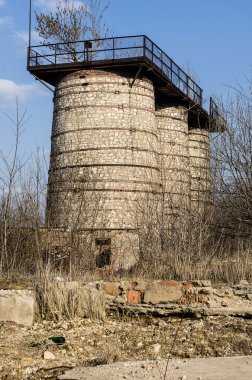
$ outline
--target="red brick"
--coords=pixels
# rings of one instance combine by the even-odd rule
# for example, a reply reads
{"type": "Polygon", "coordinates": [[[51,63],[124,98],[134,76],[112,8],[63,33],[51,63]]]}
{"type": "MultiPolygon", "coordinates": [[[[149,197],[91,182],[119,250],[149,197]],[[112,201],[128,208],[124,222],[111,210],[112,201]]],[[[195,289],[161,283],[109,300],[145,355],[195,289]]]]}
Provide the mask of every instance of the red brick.
{"type": "Polygon", "coordinates": [[[141,291],[133,290],[128,290],[127,293],[127,303],[136,304],[140,304],[142,300],[142,293],[141,291]]]}

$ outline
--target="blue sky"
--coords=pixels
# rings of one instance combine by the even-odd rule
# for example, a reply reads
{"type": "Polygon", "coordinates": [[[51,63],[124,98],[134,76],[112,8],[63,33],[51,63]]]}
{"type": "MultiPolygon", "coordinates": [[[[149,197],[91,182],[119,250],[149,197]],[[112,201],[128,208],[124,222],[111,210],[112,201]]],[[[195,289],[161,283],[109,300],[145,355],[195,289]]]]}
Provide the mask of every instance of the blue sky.
{"type": "MultiPolygon", "coordinates": [[[[113,35],[123,35],[146,34],[181,66],[185,68],[189,65],[199,80],[200,85],[204,91],[204,97],[216,94],[226,97],[228,93],[233,91],[227,86],[234,86],[237,82],[246,83],[246,77],[251,77],[252,57],[252,0],[246,0],[119,0],[110,0],[110,6],[106,18],[113,35]]],[[[52,110],[52,93],[35,80],[26,70],[26,50],[28,43],[28,10],[29,0],[0,0],[0,149],[6,150],[10,148],[13,140],[13,135],[9,128],[10,123],[6,117],[5,113],[13,116],[15,112],[15,99],[18,95],[21,109],[27,108],[27,113],[31,116],[22,135],[21,149],[28,155],[38,147],[43,147],[48,154],[50,150],[50,141],[52,110]]],[[[54,0],[33,0],[33,8],[37,10],[47,10],[53,6],[54,0]]]]}

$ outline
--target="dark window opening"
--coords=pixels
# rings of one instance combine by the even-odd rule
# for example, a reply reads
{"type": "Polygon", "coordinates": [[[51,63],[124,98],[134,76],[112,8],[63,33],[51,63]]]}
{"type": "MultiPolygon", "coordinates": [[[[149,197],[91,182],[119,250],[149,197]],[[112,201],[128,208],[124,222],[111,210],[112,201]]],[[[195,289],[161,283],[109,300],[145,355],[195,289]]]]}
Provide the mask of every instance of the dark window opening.
{"type": "Polygon", "coordinates": [[[102,268],[111,264],[111,240],[110,238],[108,239],[96,239],[96,246],[98,250],[98,252],[96,256],[96,265],[98,268],[102,268]]]}

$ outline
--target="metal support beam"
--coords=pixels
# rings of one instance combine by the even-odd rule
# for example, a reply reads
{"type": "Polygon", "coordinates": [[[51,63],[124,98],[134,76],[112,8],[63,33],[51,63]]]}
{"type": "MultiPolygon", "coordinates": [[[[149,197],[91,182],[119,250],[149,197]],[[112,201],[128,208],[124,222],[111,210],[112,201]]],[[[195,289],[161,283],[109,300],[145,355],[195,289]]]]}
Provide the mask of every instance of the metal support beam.
{"type": "Polygon", "coordinates": [[[137,71],[135,76],[130,84],[130,88],[132,88],[141,71],[142,69],[142,65],[139,65],[141,66],[137,69],[139,70],[137,71]]]}
{"type": "Polygon", "coordinates": [[[41,83],[47,88],[54,93],[54,90],[43,81],[39,79],[36,75],[32,74],[35,78],[37,80],[41,83]]]}

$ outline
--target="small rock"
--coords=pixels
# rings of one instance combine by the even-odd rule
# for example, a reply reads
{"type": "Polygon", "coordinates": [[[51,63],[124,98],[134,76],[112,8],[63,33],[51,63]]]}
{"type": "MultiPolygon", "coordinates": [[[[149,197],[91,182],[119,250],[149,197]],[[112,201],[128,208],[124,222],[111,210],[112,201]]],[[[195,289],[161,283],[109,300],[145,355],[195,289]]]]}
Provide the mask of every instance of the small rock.
{"type": "Polygon", "coordinates": [[[45,351],[43,355],[44,359],[49,360],[54,360],[56,358],[54,354],[47,350],[48,351],[45,351]]]}
{"type": "Polygon", "coordinates": [[[142,341],[141,343],[140,341],[137,345],[138,348],[141,348],[143,345],[142,341]]]}
{"type": "Polygon", "coordinates": [[[30,375],[33,373],[33,369],[30,367],[26,367],[24,370],[24,375],[27,375],[25,376],[30,375]]]}
{"type": "Polygon", "coordinates": [[[60,326],[62,328],[65,330],[68,330],[68,323],[65,321],[63,321],[60,326]]]}
{"type": "Polygon", "coordinates": [[[159,353],[160,349],[161,349],[161,345],[157,343],[158,344],[154,344],[153,347],[153,349],[155,353],[159,353]]]}
{"type": "Polygon", "coordinates": [[[199,294],[210,295],[214,292],[213,291],[212,287],[204,287],[199,289],[199,294]]]}
{"type": "Polygon", "coordinates": [[[146,363],[142,363],[141,366],[141,368],[147,368],[146,363]]]}
{"type": "Polygon", "coordinates": [[[187,380],[187,376],[186,375],[182,375],[184,376],[180,377],[180,380],[187,380]]]}
{"type": "Polygon", "coordinates": [[[226,301],[222,301],[221,304],[222,307],[228,307],[228,303],[226,301]]]}

